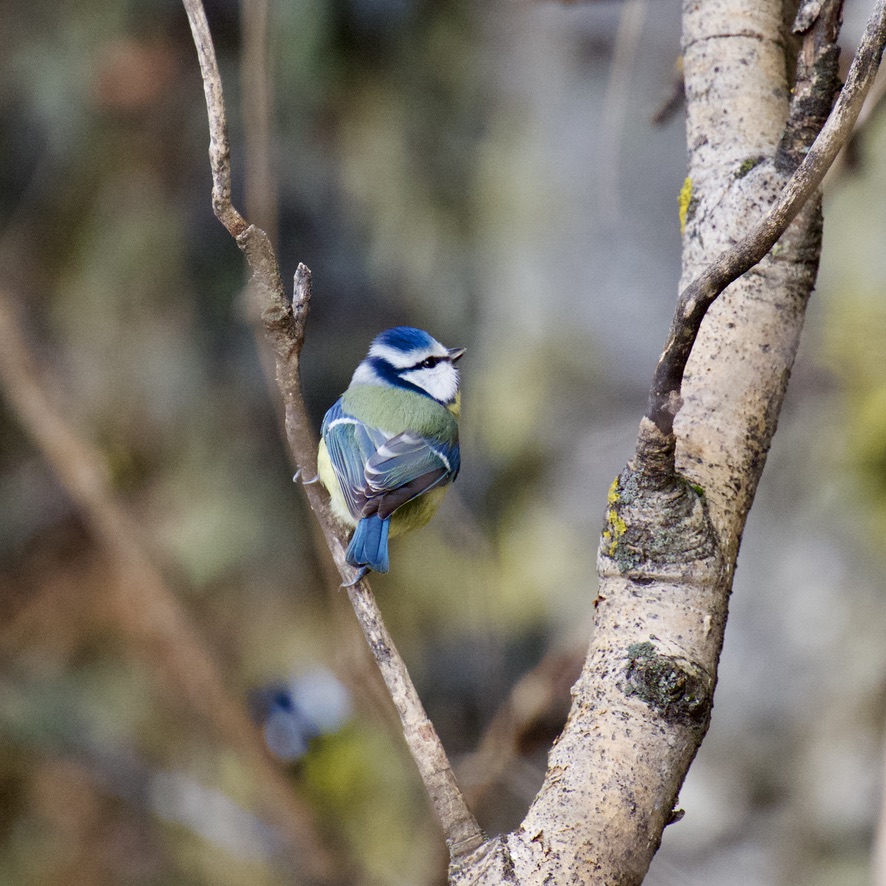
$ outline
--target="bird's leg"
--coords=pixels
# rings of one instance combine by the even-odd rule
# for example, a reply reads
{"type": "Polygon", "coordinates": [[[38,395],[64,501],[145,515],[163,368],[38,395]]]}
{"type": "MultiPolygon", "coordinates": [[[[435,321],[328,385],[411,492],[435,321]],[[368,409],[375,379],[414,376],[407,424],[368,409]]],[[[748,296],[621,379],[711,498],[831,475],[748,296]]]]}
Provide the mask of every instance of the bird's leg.
{"type": "Polygon", "coordinates": [[[347,589],[356,586],[367,574],[369,570],[367,566],[361,566],[358,571],[355,578],[350,582],[342,584],[341,588],[347,589]]]}

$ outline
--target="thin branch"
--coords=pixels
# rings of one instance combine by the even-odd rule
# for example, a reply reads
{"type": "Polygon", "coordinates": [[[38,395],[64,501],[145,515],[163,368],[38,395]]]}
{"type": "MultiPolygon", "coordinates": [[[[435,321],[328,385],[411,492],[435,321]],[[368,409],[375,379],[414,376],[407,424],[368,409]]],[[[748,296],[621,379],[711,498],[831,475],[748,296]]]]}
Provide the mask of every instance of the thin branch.
{"type": "Polygon", "coordinates": [[[257,778],[258,805],[297,853],[305,876],[323,882],[337,882],[335,871],[340,869],[319,838],[310,808],[299,800],[281,771],[266,752],[261,736],[243,709],[230,696],[216,664],[140,543],[143,534],[116,501],[102,455],[64,420],[58,404],[45,390],[17,322],[11,297],[0,287],[0,385],[22,425],[46,457],[97,539],[110,553],[119,578],[108,602],[127,635],[153,668],[162,672],[164,684],[172,685],[185,698],[190,709],[198,712],[241,756],[257,778]]]}
{"type": "Polygon", "coordinates": [[[877,74],[886,38],[886,0],[878,0],[863,35],[843,88],[824,126],[802,162],[785,186],[778,200],[750,233],[724,252],[682,292],[665,347],[654,374],[646,416],[651,425],[644,422],[646,433],[641,433],[637,448],[638,464],[642,465],[648,457],[660,460],[662,442],[666,445],[668,461],[673,465],[673,421],[681,405],[680,393],[684,371],[702,321],[709,307],[728,285],[755,265],[767,254],[818,187],[839,151],[851,134],[865,98],[877,74]]]}
{"type": "Polygon", "coordinates": [[[183,0],[198,56],[207,107],[210,139],[209,155],[213,179],[212,200],[214,213],[233,237],[237,237],[245,231],[247,223],[231,203],[231,183],[230,150],[222,85],[215,52],[202,2],[183,0]]]}
{"type": "MultiPolygon", "coordinates": [[[[442,827],[453,859],[469,853],[482,844],[483,836],[459,789],[440,739],[426,713],[406,667],[386,627],[368,582],[364,580],[347,589],[356,616],[393,702],[400,716],[405,738],[442,827]]],[[[311,272],[301,263],[296,273],[291,325],[271,304],[263,314],[269,339],[277,356],[277,376],[284,398],[287,434],[300,469],[310,477],[316,474],[316,443],[301,395],[298,360],[303,342],[311,292],[311,272]]],[[[304,487],[310,503],[318,518],[340,573],[347,581],[353,574],[345,560],[345,542],[340,529],[330,514],[327,496],[319,483],[304,487]]]]}
{"type": "MultiPolygon", "coordinates": [[[[201,0],[183,0],[193,33],[202,72],[209,119],[214,211],[244,252],[252,272],[252,285],[261,306],[266,336],[276,356],[276,374],[284,405],[286,431],[290,449],[303,478],[316,476],[317,437],[310,423],[301,392],[300,359],[311,294],[311,273],[302,263],[296,273],[292,305],[286,300],[274,251],[265,232],[245,221],[231,205],[230,168],[225,115],[220,77],[201,0]]],[[[354,610],[399,715],[406,740],[442,827],[453,860],[474,851],[483,841],[483,836],[456,783],[442,743],[427,716],[404,663],[386,629],[368,583],[364,580],[347,590],[354,610]]],[[[353,579],[353,570],[345,562],[345,536],[330,513],[328,497],[320,483],[304,486],[308,501],[318,520],[341,577],[346,581],[353,579]]]]}
{"type": "MultiPolygon", "coordinates": [[[[272,148],[273,88],[270,71],[269,35],[271,31],[268,0],[251,0],[240,5],[243,40],[240,76],[243,98],[245,158],[244,198],[247,218],[253,218],[272,243],[276,242],[279,214],[272,167],[272,148]]],[[[339,592],[342,577],[326,555],[326,541],[318,524],[312,535],[333,608],[341,623],[340,643],[336,645],[337,657],[345,672],[344,678],[359,698],[379,719],[396,739],[402,736],[401,724],[391,707],[390,696],[378,670],[371,661],[371,653],[351,616],[352,606],[339,592]]],[[[257,313],[261,308],[256,298],[245,298],[245,311],[253,330],[258,354],[272,400],[278,408],[281,430],[285,427],[283,406],[275,376],[275,357],[262,343],[265,333],[257,313]]],[[[304,462],[317,442],[310,438],[299,448],[304,462]]],[[[307,284],[300,271],[299,286],[307,284]]],[[[302,419],[294,419],[294,425],[298,425],[302,419]]]]}

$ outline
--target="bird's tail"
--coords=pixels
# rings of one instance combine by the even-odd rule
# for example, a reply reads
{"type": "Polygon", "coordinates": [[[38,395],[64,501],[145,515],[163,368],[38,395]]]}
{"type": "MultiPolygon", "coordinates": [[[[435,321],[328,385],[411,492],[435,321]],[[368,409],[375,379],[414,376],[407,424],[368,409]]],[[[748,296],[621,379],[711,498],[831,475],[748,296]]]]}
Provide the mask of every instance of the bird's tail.
{"type": "Polygon", "coordinates": [[[385,573],[389,571],[388,540],[390,519],[381,519],[377,514],[361,519],[358,523],[346,553],[346,561],[355,568],[366,567],[378,573],[385,573]]]}

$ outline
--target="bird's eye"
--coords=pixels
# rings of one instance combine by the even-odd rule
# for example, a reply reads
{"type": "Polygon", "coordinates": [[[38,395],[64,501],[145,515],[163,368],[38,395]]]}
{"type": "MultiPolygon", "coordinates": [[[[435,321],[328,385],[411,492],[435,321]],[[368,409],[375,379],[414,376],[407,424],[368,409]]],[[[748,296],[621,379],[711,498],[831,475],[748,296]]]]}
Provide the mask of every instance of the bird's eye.
{"type": "Polygon", "coordinates": [[[440,362],[442,358],[433,356],[427,358],[420,363],[421,368],[432,368],[436,366],[440,362]]]}

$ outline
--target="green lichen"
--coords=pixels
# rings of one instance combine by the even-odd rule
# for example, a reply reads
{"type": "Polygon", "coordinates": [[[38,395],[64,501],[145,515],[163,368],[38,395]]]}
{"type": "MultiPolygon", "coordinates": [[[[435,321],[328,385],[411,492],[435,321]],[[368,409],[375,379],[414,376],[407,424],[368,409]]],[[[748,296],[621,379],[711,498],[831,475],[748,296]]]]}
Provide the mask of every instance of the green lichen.
{"type": "Polygon", "coordinates": [[[704,670],[687,660],[660,653],[652,641],[631,644],[626,651],[627,664],[624,671],[625,681],[622,686],[625,695],[639,699],[666,720],[703,728],[710,714],[712,693],[712,682],[704,670]]]}
{"type": "Polygon", "coordinates": [[[750,173],[752,170],[766,159],[764,156],[755,156],[757,157],[748,158],[743,161],[734,175],[735,180],[740,180],[750,173]]]}
{"type": "Polygon", "coordinates": [[[629,470],[622,473],[609,489],[606,522],[602,536],[601,554],[609,557],[622,575],[631,575],[633,581],[645,578],[648,573],[665,570],[675,563],[685,563],[687,556],[704,558],[714,553],[715,540],[707,520],[704,490],[679,475],[673,477],[670,486],[662,489],[650,488],[643,474],[629,470]]]}
{"type": "Polygon", "coordinates": [[[627,652],[630,659],[634,661],[639,660],[648,660],[653,658],[656,654],[657,650],[654,644],[648,640],[644,642],[636,643],[632,644],[627,648],[627,652]]]}

